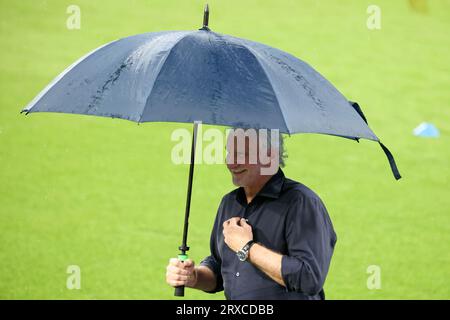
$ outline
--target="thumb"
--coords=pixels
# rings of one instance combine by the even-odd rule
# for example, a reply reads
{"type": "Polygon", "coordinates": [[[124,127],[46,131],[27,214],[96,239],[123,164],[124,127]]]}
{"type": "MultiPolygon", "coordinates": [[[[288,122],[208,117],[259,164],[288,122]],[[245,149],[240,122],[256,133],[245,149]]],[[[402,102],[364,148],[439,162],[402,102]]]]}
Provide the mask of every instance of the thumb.
{"type": "Polygon", "coordinates": [[[186,259],[188,260],[185,260],[183,265],[184,265],[185,268],[191,268],[193,267],[195,263],[190,259],[186,259]]]}
{"type": "Polygon", "coordinates": [[[240,222],[241,226],[242,226],[246,228],[250,228],[251,230],[251,226],[248,224],[246,219],[242,218],[240,222]]]}

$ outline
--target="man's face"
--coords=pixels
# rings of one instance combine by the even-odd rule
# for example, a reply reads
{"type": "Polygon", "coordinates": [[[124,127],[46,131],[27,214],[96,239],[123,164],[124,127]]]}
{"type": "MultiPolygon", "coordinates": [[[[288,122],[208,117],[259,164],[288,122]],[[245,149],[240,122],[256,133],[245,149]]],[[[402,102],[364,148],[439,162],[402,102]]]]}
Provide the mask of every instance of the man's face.
{"type": "Polygon", "coordinates": [[[253,185],[261,180],[261,178],[264,179],[261,169],[266,167],[269,165],[262,165],[258,152],[258,139],[254,140],[245,135],[241,129],[230,133],[227,139],[227,156],[226,160],[227,166],[232,176],[232,180],[234,185],[242,187],[248,187],[253,185]]]}

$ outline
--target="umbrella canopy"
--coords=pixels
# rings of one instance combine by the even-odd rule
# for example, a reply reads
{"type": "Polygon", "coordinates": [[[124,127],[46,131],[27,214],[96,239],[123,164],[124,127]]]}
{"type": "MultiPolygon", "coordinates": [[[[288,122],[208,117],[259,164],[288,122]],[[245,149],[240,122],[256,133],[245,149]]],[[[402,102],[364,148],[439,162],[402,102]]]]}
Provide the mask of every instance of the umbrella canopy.
{"type": "MultiPolygon", "coordinates": [[[[263,44],[213,32],[208,27],[208,7],[205,8],[203,28],[196,31],[174,31],[147,33],[129,37],[109,43],[89,53],[70,66],[56,78],[21,111],[27,114],[37,112],[58,112],[91,115],[126,119],[137,122],[195,122],[192,145],[183,240],[180,259],[186,259],[187,223],[189,213],[193,175],[197,122],[246,128],[278,129],[283,133],[317,133],[334,135],[357,140],[361,138],[378,141],[389,159],[394,176],[399,180],[400,176],[391,154],[369,127],[360,107],[355,103],[350,103],[332,84],[306,63],[287,53],[263,44]]],[[[176,295],[183,295],[182,290],[178,290],[176,295]]]]}
{"type": "Polygon", "coordinates": [[[206,124],[225,125],[240,127],[278,129],[284,133],[319,133],[358,138],[364,138],[378,141],[377,137],[339,91],[308,64],[283,51],[255,42],[217,33],[205,29],[196,31],[172,31],[141,34],[112,42],[91,52],[66,69],[25,108],[25,112],[59,112],[114,117],[140,122],[166,121],[177,122],[188,122],[201,121],[206,124]]]}
{"type": "MultiPolygon", "coordinates": [[[[43,91],[24,108],[23,112],[59,112],[120,118],[138,122],[189,122],[200,121],[206,124],[224,125],[236,127],[278,129],[283,133],[318,133],[340,136],[356,140],[363,138],[380,142],[378,138],[368,126],[360,108],[353,105],[328,81],[308,64],[287,53],[263,44],[213,32],[206,26],[196,31],[172,31],[141,34],[114,41],[90,52],[70,66],[50,83],[43,91]]],[[[380,143],[388,158],[395,177],[400,178],[394,159],[387,148],[380,143]]]]}

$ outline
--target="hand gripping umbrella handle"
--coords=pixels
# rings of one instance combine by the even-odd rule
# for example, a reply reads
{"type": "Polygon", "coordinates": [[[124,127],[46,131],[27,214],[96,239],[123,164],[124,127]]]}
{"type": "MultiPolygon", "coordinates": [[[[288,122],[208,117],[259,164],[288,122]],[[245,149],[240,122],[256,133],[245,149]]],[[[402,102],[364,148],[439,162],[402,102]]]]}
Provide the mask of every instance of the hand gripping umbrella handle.
{"type": "MultiPolygon", "coordinates": [[[[185,286],[176,286],[175,289],[174,296],[183,297],[184,295],[184,290],[185,286]]],[[[183,263],[184,263],[184,261],[188,259],[188,255],[184,254],[185,255],[182,254],[178,255],[178,259],[183,263]]]]}

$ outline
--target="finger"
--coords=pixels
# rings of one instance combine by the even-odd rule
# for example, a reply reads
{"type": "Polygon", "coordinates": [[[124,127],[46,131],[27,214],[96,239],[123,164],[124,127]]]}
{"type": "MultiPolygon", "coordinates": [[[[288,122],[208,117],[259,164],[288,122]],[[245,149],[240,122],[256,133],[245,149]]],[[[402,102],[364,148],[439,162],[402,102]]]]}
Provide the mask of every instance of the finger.
{"type": "Polygon", "coordinates": [[[175,275],[188,275],[190,274],[189,270],[182,269],[175,266],[168,266],[167,269],[167,273],[169,273],[175,275]]]}
{"type": "Polygon", "coordinates": [[[167,281],[186,281],[190,276],[191,275],[177,274],[170,271],[169,270],[166,274],[166,277],[167,281]]]}
{"type": "Polygon", "coordinates": [[[196,264],[190,259],[188,259],[184,261],[183,266],[186,270],[186,268],[190,268],[194,266],[196,264]]]}
{"type": "Polygon", "coordinates": [[[169,285],[173,287],[184,286],[185,284],[185,282],[183,281],[169,280],[167,281],[169,285]]]}
{"type": "Polygon", "coordinates": [[[177,258],[171,258],[169,261],[169,265],[178,266],[178,267],[182,267],[182,262],[177,258]]]}
{"type": "Polygon", "coordinates": [[[185,282],[187,281],[189,277],[185,275],[176,275],[170,274],[172,275],[168,275],[169,280],[172,281],[176,281],[185,282]]]}
{"type": "Polygon", "coordinates": [[[195,267],[195,265],[193,265],[184,269],[188,274],[188,275],[192,275],[190,274],[194,273],[195,267]]]}
{"type": "Polygon", "coordinates": [[[235,226],[239,225],[237,224],[240,219],[240,218],[235,217],[233,218],[232,218],[228,221],[230,221],[229,226],[235,226]]]}
{"type": "Polygon", "coordinates": [[[246,228],[250,228],[251,230],[251,225],[248,224],[247,219],[242,218],[240,221],[242,227],[246,228]]]}
{"type": "Polygon", "coordinates": [[[189,259],[185,261],[183,261],[178,258],[172,258],[169,260],[169,264],[177,267],[182,269],[186,268],[186,266],[190,266],[194,264],[194,262],[193,261],[189,259]],[[187,262],[187,265],[186,264],[187,262]]]}
{"type": "Polygon", "coordinates": [[[229,229],[231,226],[231,220],[232,219],[228,220],[225,222],[224,222],[223,226],[223,230],[229,229]]]}

